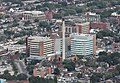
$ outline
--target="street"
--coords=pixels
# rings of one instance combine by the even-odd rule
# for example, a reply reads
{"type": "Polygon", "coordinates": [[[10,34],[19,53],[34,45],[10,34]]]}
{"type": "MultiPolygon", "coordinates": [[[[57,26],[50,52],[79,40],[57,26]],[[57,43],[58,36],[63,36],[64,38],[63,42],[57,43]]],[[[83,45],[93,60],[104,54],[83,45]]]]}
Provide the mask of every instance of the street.
{"type": "Polygon", "coordinates": [[[26,65],[25,65],[23,60],[19,60],[14,63],[17,65],[17,66],[19,74],[22,73],[27,74],[25,75],[30,76],[26,70],[26,65]]]}

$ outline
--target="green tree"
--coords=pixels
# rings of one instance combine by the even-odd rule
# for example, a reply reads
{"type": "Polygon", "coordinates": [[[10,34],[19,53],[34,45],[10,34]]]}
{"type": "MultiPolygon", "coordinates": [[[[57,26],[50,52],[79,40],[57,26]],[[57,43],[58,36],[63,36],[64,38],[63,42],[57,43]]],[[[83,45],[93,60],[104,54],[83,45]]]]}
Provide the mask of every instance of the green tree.
{"type": "Polygon", "coordinates": [[[75,70],[75,63],[71,60],[66,60],[64,61],[63,62],[64,68],[67,68],[68,71],[72,71],[75,70]]]}
{"type": "Polygon", "coordinates": [[[99,52],[98,56],[99,54],[99,56],[104,55],[106,56],[107,54],[104,50],[103,52],[99,52]]]}
{"type": "Polygon", "coordinates": [[[48,23],[49,22],[43,21],[42,20],[39,24],[39,27],[46,28],[50,27],[48,23]]]}
{"type": "Polygon", "coordinates": [[[82,13],[83,12],[82,8],[80,8],[76,7],[76,9],[75,7],[76,13],[82,13]]]}
{"type": "Polygon", "coordinates": [[[120,75],[120,64],[116,66],[116,69],[119,73],[120,75]]]}
{"type": "Polygon", "coordinates": [[[91,83],[98,83],[103,76],[101,73],[92,73],[94,74],[90,77],[91,83]]]}
{"type": "Polygon", "coordinates": [[[100,55],[98,59],[97,57],[97,61],[100,62],[105,62],[109,64],[110,65],[116,65],[120,63],[120,58],[119,60],[120,56],[120,53],[116,52],[114,53],[113,53],[109,55],[100,55]]]}
{"type": "Polygon", "coordinates": [[[35,64],[40,63],[40,60],[31,60],[29,64],[27,65],[37,65],[35,64]]]}
{"type": "Polygon", "coordinates": [[[82,78],[82,74],[78,73],[77,76],[77,78],[82,78]]]}
{"type": "Polygon", "coordinates": [[[54,14],[53,17],[55,19],[61,19],[62,17],[62,15],[60,14],[54,14]]]}
{"type": "Polygon", "coordinates": [[[39,20],[37,19],[35,19],[34,22],[39,22],[39,20]]]}
{"type": "Polygon", "coordinates": [[[28,20],[29,21],[25,21],[24,26],[27,26],[32,23],[28,20]]]}
{"type": "Polygon", "coordinates": [[[18,72],[18,70],[16,64],[15,65],[14,61],[10,60],[12,61],[10,61],[13,68],[15,74],[19,73],[18,72]]]}
{"type": "Polygon", "coordinates": [[[19,57],[21,61],[23,59],[26,58],[26,53],[20,53],[20,56],[19,57]]]}
{"type": "Polygon", "coordinates": [[[56,82],[52,79],[46,79],[38,77],[31,76],[29,79],[29,83],[54,83],[56,82]]]}
{"type": "Polygon", "coordinates": [[[18,74],[17,77],[18,80],[27,80],[27,78],[28,78],[26,74],[22,73],[20,74],[18,74]]]}
{"type": "Polygon", "coordinates": [[[32,65],[28,65],[26,68],[30,75],[34,74],[33,73],[34,66],[32,65]]]}
{"type": "Polygon", "coordinates": [[[54,83],[59,83],[57,81],[57,77],[55,75],[54,79],[54,83]]]}
{"type": "Polygon", "coordinates": [[[54,69],[54,74],[56,75],[60,75],[60,70],[57,68],[54,69]]]}
{"type": "Polygon", "coordinates": [[[67,6],[67,2],[59,2],[59,5],[60,3],[62,7],[63,7],[67,6]]]}
{"type": "Polygon", "coordinates": [[[45,61],[42,61],[42,66],[47,67],[51,66],[50,65],[50,64],[47,60],[43,60],[45,61]]]}
{"type": "Polygon", "coordinates": [[[24,44],[25,42],[25,40],[21,40],[23,39],[19,40],[16,44],[24,44]]]}
{"type": "Polygon", "coordinates": [[[76,13],[77,12],[73,9],[67,9],[64,11],[66,11],[65,15],[75,15],[76,13]]]}
{"type": "Polygon", "coordinates": [[[48,7],[50,9],[55,9],[55,5],[52,3],[45,2],[42,6],[43,7],[48,7]]]}
{"type": "Polygon", "coordinates": [[[12,77],[8,70],[5,70],[3,75],[1,76],[5,79],[8,80],[12,80],[12,77]]]}
{"type": "Polygon", "coordinates": [[[41,5],[37,5],[36,8],[36,10],[40,10],[41,9],[41,5]]]}
{"type": "Polygon", "coordinates": [[[5,30],[4,29],[4,34],[8,36],[9,35],[14,35],[14,32],[13,31],[5,30]]]}

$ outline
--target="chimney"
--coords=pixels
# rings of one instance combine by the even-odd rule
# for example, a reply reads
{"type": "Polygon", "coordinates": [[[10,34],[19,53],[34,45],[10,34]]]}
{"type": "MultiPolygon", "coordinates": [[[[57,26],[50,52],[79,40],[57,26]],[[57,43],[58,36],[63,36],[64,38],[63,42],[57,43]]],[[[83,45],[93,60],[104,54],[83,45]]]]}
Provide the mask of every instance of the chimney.
{"type": "Polygon", "coordinates": [[[65,20],[63,18],[62,23],[62,61],[64,61],[65,57],[65,20]]]}

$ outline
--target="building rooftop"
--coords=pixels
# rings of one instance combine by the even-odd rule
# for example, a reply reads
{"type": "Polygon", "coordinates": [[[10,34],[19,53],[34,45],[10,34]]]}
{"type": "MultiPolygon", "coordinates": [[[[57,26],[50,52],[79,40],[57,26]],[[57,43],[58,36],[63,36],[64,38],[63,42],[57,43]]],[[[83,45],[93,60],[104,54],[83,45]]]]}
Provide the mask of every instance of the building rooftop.
{"type": "Polygon", "coordinates": [[[25,13],[36,14],[44,14],[44,12],[40,11],[24,11],[21,13],[25,13]]]}
{"type": "Polygon", "coordinates": [[[41,37],[37,36],[33,36],[28,39],[33,39],[32,42],[36,42],[45,41],[53,40],[49,38],[51,37],[41,37]]]}
{"type": "Polygon", "coordinates": [[[73,33],[72,35],[71,33],[71,38],[74,38],[71,40],[77,40],[75,39],[83,41],[89,40],[93,40],[93,34],[85,34],[73,33]]]}
{"type": "Polygon", "coordinates": [[[110,15],[115,16],[120,16],[120,14],[116,13],[118,12],[114,12],[110,15]]]}
{"type": "Polygon", "coordinates": [[[91,15],[98,15],[96,13],[88,12],[84,15],[88,15],[86,14],[91,15]]]}

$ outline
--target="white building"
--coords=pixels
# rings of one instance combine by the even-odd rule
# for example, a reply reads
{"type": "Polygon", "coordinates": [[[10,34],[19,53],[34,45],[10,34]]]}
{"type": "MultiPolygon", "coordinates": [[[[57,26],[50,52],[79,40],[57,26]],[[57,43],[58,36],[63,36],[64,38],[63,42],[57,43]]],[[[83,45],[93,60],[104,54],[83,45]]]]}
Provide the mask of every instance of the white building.
{"type": "Polygon", "coordinates": [[[53,41],[55,41],[54,49],[56,54],[61,54],[62,50],[62,38],[57,38],[53,41]]]}
{"type": "Polygon", "coordinates": [[[71,34],[71,53],[74,55],[85,55],[83,56],[88,55],[95,54],[96,50],[96,36],[94,35],[87,34],[83,34],[73,33],[75,34],[71,34]]]}
{"type": "MultiPolygon", "coordinates": [[[[54,44],[55,42],[54,49],[55,53],[57,54],[61,54],[62,52],[62,38],[58,38],[54,39],[54,44]]],[[[68,52],[69,51],[70,41],[70,37],[66,37],[65,40],[65,52],[68,52]]]]}

